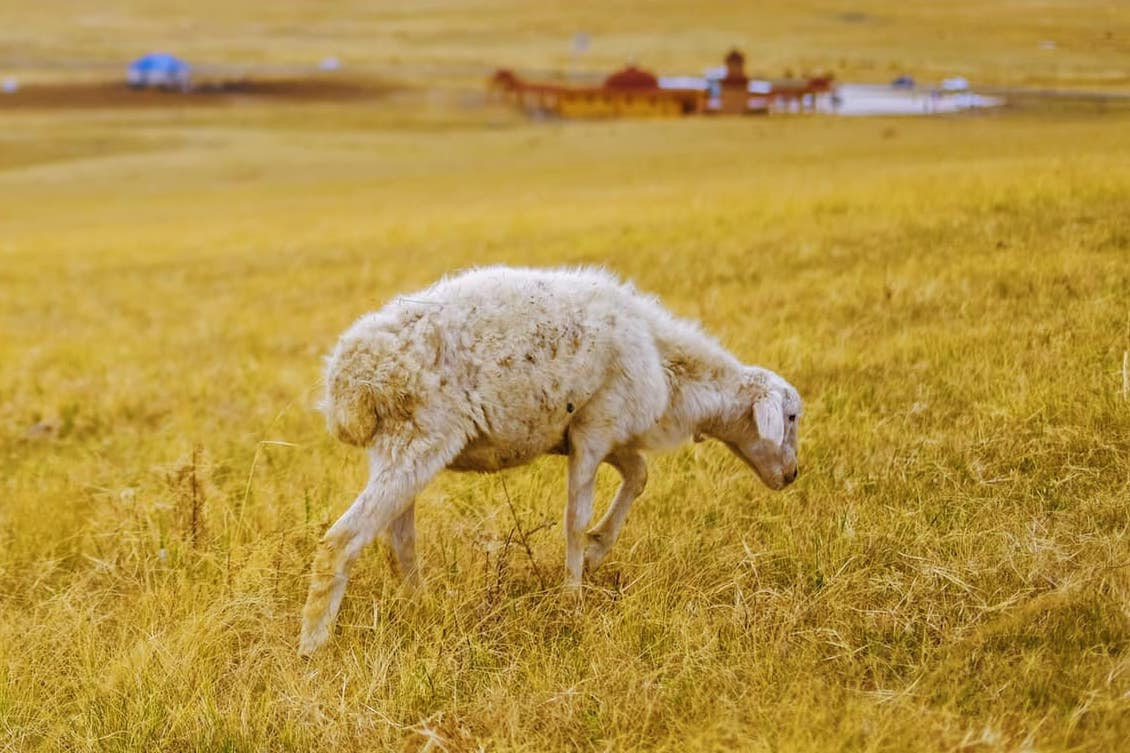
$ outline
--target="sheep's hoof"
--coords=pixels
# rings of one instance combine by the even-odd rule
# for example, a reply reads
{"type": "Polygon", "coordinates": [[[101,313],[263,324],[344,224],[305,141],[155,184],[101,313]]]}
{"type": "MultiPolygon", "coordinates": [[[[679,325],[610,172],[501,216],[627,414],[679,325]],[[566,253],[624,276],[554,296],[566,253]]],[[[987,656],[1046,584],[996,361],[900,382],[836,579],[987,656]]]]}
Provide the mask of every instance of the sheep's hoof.
{"type": "Polygon", "coordinates": [[[591,549],[586,551],[584,560],[585,570],[588,572],[595,572],[601,565],[606,557],[607,552],[603,550],[591,549]]]}
{"type": "Polygon", "coordinates": [[[328,632],[324,627],[310,632],[303,630],[299,643],[298,654],[301,658],[308,658],[313,654],[328,640],[329,636],[328,632]]]}
{"type": "Polygon", "coordinates": [[[401,587],[406,596],[412,597],[416,596],[424,592],[425,587],[417,568],[414,568],[406,574],[401,574],[401,587]]]}
{"type": "Polygon", "coordinates": [[[601,534],[591,532],[586,535],[587,543],[584,556],[585,571],[592,572],[599,568],[607,555],[608,551],[608,547],[603,543],[601,534]]]}
{"type": "Polygon", "coordinates": [[[583,590],[580,582],[575,583],[567,581],[564,585],[562,592],[562,600],[564,604],[572,606],[580,606],[583,601],[583,590]]]}

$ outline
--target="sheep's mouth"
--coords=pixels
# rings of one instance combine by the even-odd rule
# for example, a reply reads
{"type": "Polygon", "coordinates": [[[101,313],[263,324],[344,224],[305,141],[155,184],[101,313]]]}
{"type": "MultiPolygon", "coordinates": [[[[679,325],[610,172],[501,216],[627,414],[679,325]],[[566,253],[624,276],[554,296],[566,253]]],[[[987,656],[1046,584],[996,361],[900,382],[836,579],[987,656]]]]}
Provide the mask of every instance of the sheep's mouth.
{"type": "Polygon", "coordinates": [[[765,486],[775,491],[783,490],[787,485],[782,477],[773,478],[768,476],[735,442],[723,441],[731,451],[735,455],[754,471],[765,486]]]}

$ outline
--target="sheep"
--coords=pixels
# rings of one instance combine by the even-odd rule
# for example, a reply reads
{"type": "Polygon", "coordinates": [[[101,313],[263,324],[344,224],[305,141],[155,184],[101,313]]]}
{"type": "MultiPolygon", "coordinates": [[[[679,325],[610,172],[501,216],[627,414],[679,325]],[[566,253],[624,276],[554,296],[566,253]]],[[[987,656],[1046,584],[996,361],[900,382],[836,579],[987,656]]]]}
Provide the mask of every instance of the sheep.
{"type": "Polygon", "coordinates": [[[343,334],[327,360],[322,408],[329,432],[343,442],[367,449],[370,472],[368,484],[344,514],[327,530],[315,554],[298,649],[306,657],[326,642],[342,600],[351,563],[375,536],[387,535],[403,578],[416,583],[414,498],[441,469],[491,472],[523,465],[545,454],[568,456],[568,493],[564,518],[566,589],[579,594],[583,569],[597,569],[617,539],[632,504],[648,481],[644,452],[672,448],[689,439],[717,438],[752,468],[768,488],[780,490],[797,478],[797,424],[802,411],[801,397],[787,381],[768,369],[744,365],[695,324],[671,315],[656,301],[601,270],[487,267],[444,279],[422,292],[395,299],[379,311],[362,316],[343,334]],[[586,533],[593,511],[594,479],[602,461],[617,469],[623,481],[603,517],[586,533]]]}

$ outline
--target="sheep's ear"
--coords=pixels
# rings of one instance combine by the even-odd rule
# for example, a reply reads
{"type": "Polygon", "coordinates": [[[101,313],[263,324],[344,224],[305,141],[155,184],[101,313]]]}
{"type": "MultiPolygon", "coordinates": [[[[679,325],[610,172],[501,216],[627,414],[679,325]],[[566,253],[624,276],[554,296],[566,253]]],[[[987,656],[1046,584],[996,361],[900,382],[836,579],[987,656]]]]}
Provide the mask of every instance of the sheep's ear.
{"type": "Polygon", "coordinates": [[[779,399],[770,394],[757,401],[754,405],[754,416],[760,438],[768,441],[775,445],[780,445],[784,438],[784,425],[781,406],[779,399]]]}

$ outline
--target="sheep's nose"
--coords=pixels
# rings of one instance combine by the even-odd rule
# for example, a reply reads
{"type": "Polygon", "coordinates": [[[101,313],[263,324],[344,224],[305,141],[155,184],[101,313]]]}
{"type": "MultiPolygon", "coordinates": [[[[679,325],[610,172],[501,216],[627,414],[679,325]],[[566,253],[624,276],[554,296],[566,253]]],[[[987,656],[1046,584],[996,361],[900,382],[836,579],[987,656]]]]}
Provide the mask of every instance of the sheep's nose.
{"type": "Polygon", "coordinates": [[[786,484],[791,484],[796,478],[799,472],[799,467],[794,467],[792,470],[784,475],[784,480],[786,484]]]}

